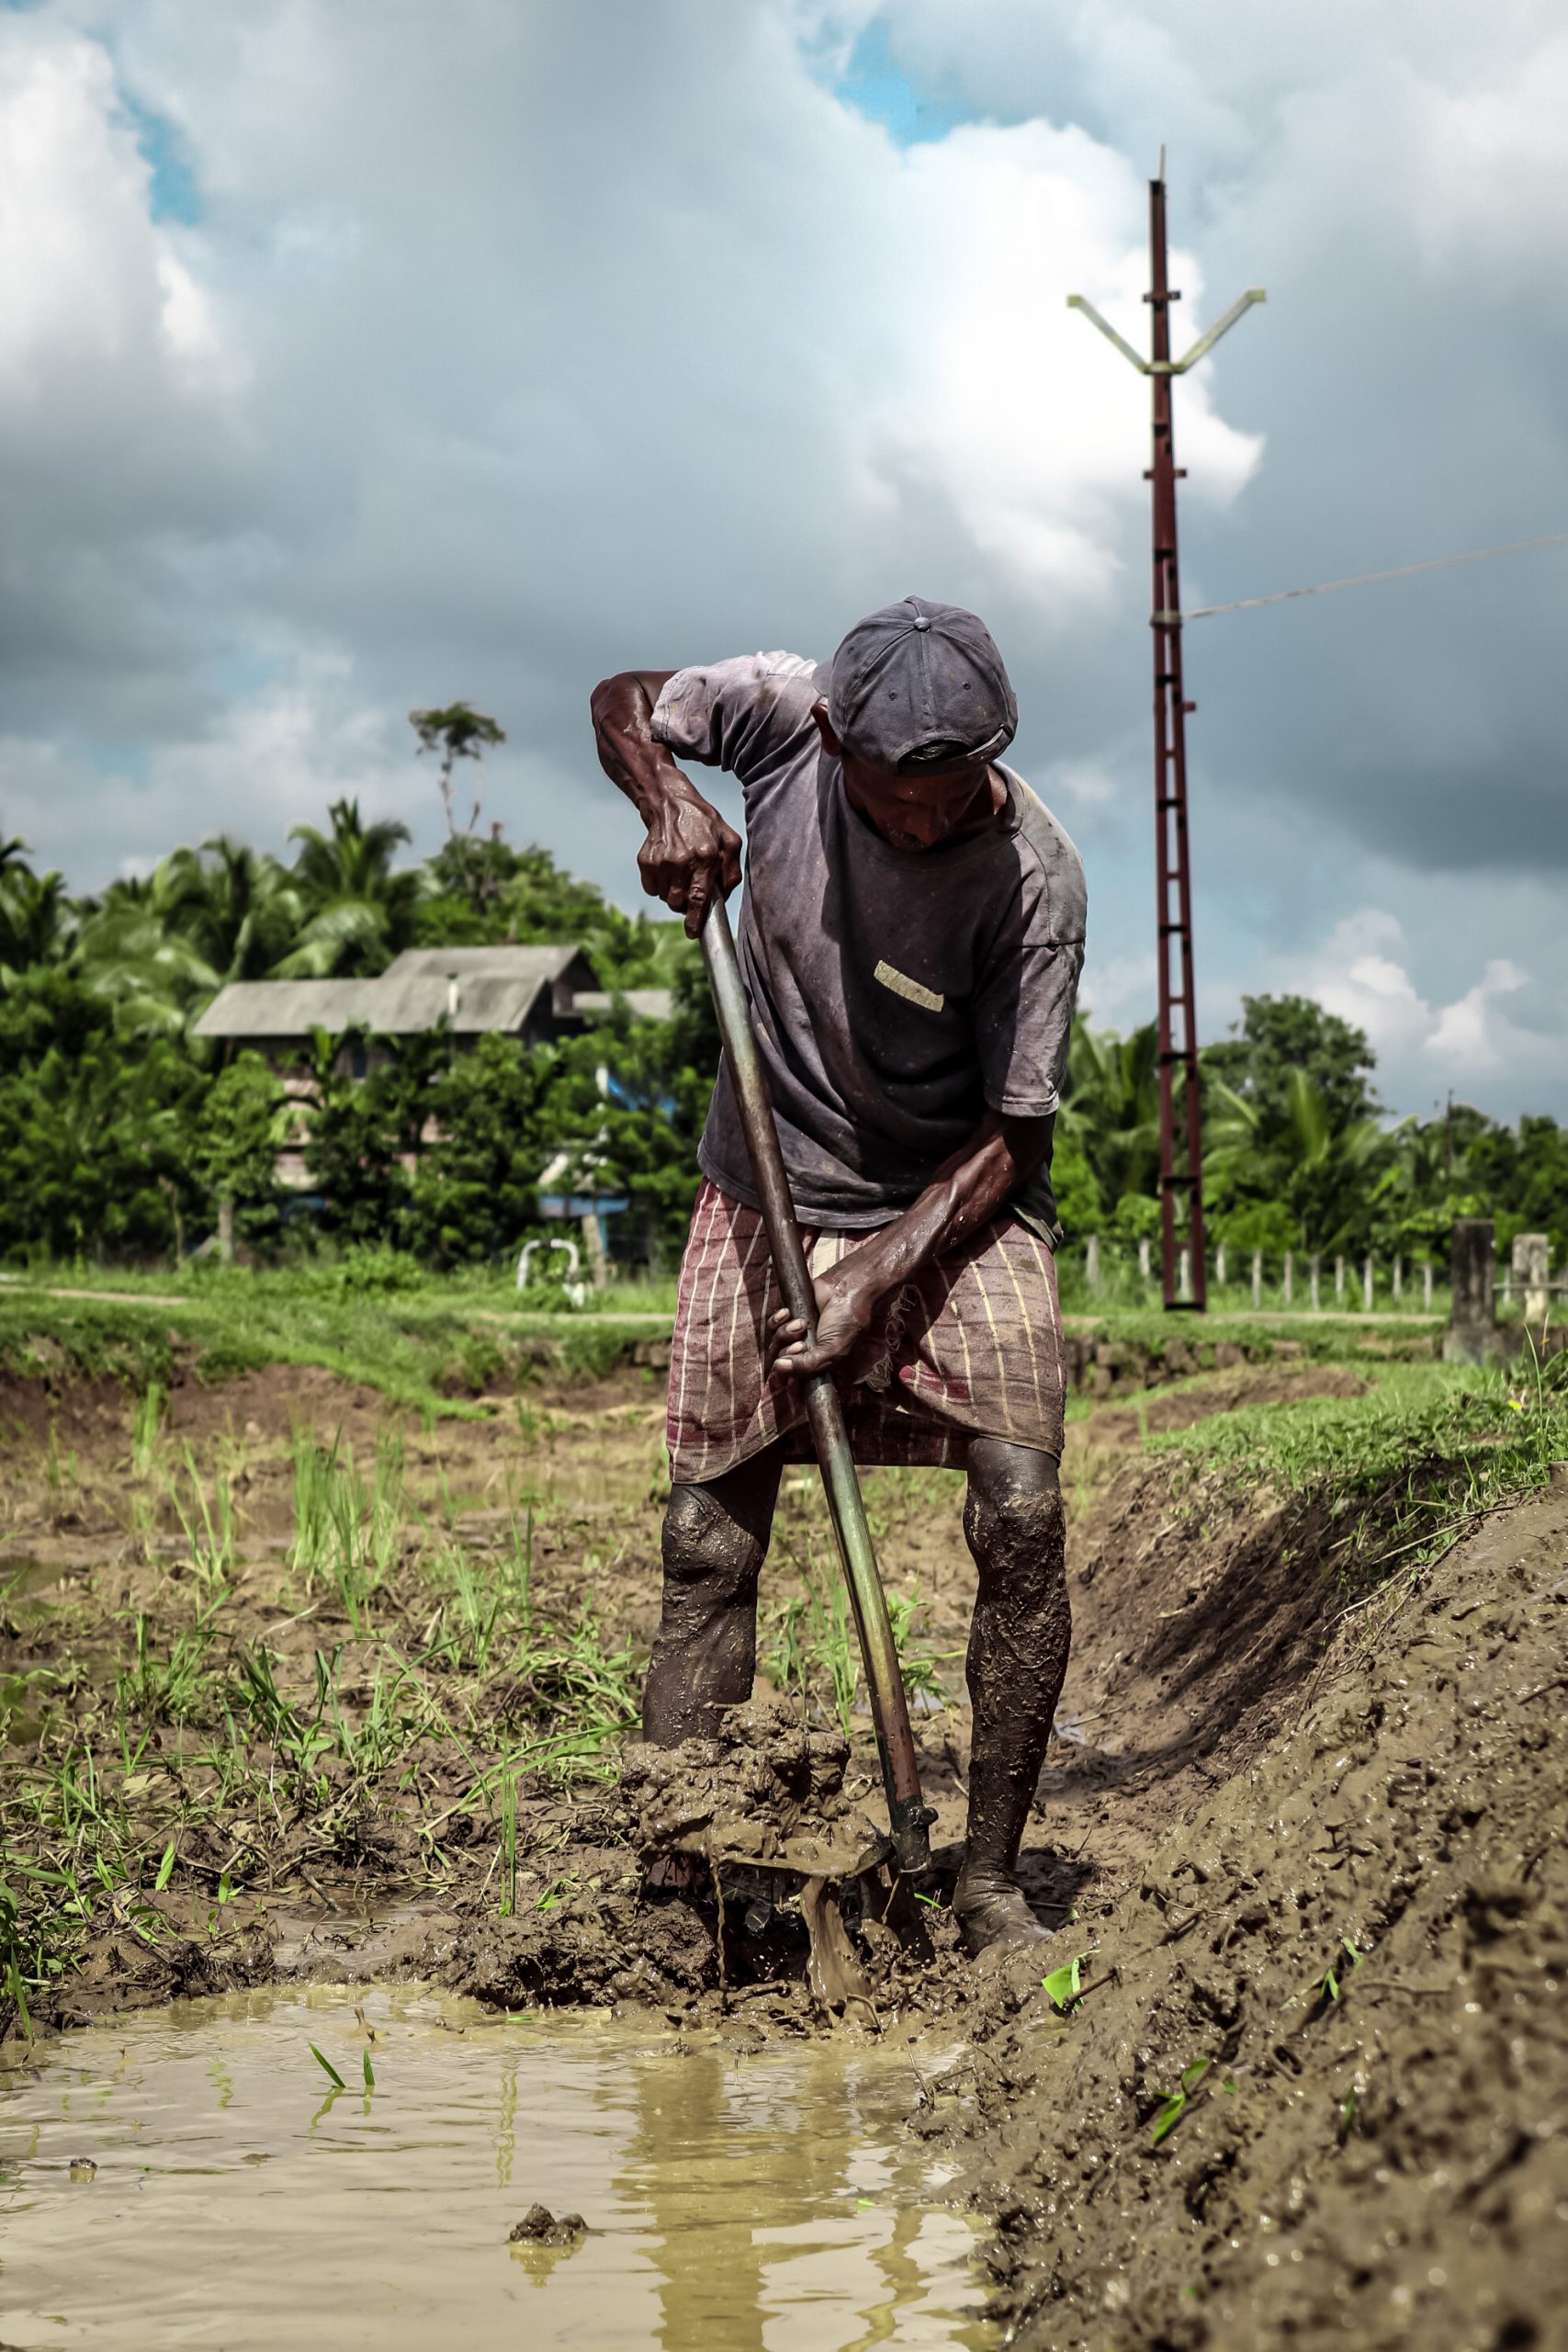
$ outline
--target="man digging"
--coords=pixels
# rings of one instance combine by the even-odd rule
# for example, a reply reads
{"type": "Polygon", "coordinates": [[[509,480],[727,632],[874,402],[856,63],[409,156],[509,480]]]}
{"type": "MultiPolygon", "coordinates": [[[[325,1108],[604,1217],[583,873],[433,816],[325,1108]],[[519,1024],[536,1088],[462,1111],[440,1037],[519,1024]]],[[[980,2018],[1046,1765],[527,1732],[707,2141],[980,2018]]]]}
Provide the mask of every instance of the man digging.
{"type": "Polygon", "coordinates": [[[749,1699],[754,1677],[757,1592],[784,1463],[811,1459],[799,1378],[833,1367],[858,1464],[963,1465],[968,1476],[963,1527],[978,1575],[966,1669],[973,1711],[966,1848],[953,1905],[969,1951],[1043,1938],[1014,1872],[1067,1660],[1070,1634],[1059,1478],[1064,1394],[1053,1250],[1061,1236],[1049,1179],[1053,1127],[1083,954],[1086,899],[1081,859],[1061,826],[999,758],[1017,729],[1016,701],[994,640],[974,614],[911,596],[859,622],[826,666],[774,652],[671,673],[626,672],[601,684],[592,701],[600,759],[648,827],[638,861],[645,889],[682,914],[694,938],[712,898],[739,881],[740,839],[676,764],[682,757],[730,771],[743,787],[748,859],[737,946],[818,1301],[816,1341],[781,1303],[728,1070],[721,1067],[699,1154],[703,1177],[682,1261],[667,1408],[672,1487],[663,1527],[664,1600],[643,1702],[645,1738],[663,1747],[711,1730],[720,1710],[749,1699]]]}

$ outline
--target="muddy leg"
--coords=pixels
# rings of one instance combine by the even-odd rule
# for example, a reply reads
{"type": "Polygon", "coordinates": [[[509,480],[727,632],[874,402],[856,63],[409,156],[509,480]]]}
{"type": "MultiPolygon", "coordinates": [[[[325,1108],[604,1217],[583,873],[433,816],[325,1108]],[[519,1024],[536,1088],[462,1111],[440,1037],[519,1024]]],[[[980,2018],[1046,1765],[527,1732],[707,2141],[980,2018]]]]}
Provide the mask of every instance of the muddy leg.
{"type": "Polygon", "coordinates": [[[992,1943],[1038,1940],[1044,1936],[1012,1877],[1067,1663],[1071,1625],[1065,1570],[1065,1529],[1056,1461],[1047,1454],[987,1438],[970,1444],[964,1532],[978,1571],[978,1590],[967,1657],[967,1677],[973,1709],[967,1847],[953,1905],[972,1953],[992,1943]]]}
{"type": "Polygon", "coordinates": [[[767,1549],[782,1465],[776,1446],[708,1484],[673,1487],[664,1520],[662,1544],[664,1576],[662,1614],[645,1687],[643,1726],[648,1742],[666,1747],[713,1730],[717,1711],[750,1697],[755,1664],[757,1578],[767,1549]]]}

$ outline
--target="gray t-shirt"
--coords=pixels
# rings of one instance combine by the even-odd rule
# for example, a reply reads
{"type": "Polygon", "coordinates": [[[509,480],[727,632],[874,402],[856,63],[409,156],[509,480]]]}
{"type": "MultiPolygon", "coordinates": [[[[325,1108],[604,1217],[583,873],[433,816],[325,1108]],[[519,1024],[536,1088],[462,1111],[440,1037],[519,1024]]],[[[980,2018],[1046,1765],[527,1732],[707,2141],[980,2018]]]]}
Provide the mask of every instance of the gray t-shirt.
{"type": "MultiPolygon", "coordinates": [[[[993,829],[919,854],[894,849],[849,806],[838,760],[823,753],[810,709],[826,689],[826,672],[796,656],[775,652],[732,659],[673,674],[656,703],[652,732],[678,757],[723,767],[743,786],[748,854],[737,946],[772,1093],[792,1194],[803,1222],[818,1228],[858,1231],[886,1225],[914,1202],[940,1165],[972,1136],[987,1107],[1030,1118],[1055,1111],[1084,952],[1086,898],[1082,862],[1067,834],[1019,776],[1002,767],[1010,806],[993,829]]],[[[705,1176],[748,1205],[760,1206],[727,1069],[722,1064],[698,1157],[705,1176]]],[[[1061,1238],[1047,1167],[1021,1186],[1009,1205],[1054,1244],[1061,1238]]]]}

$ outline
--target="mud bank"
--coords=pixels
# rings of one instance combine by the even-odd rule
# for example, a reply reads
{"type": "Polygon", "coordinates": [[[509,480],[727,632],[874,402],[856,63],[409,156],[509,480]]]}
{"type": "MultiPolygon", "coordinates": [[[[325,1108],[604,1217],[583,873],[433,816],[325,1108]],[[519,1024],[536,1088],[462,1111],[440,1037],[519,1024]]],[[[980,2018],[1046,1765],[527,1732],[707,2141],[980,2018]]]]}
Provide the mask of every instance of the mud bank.
{"type": "Polygon", "coordinates": [[[983,2199],[1000,2217],[991,2262],[1014,2342],[1053,2352],[1186,2352],[1218,2345],[1424,2346],[1478,2352],[1562,2345],[1568,2270],[1568,2049],[1562,1987],[1568,1970],[1568,1743],[1562,1706],[1568,1608],[1568,1491],[1559,1489],[1497,1516],[1430,1573],[1400,1580],[1339,1628],[1303,1716],[1155,1845],[1127,1891],[1090,1932],[1063,1938],[1063,1961],[1081,1951],[1082,1999],[1065,2015],[1039,1985],[1002,1992],[979,2025],[963,2129],[987,2173],[983,2199]]]}

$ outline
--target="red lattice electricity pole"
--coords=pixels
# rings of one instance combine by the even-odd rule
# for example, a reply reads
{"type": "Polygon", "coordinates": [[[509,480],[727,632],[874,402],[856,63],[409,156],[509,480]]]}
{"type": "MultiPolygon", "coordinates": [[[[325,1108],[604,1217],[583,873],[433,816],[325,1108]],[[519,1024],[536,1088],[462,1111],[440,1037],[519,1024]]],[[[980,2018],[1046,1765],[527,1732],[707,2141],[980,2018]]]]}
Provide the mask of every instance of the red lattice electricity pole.
{"type": "Polygon", "coordinates": [[[1145,361],[1081,295],[1068,297],[1152,384],[1152,463],[1145,477],[1151,482],[1153,559],[1151,625],[1153,648],[1162,1272],[1164,1306],[1204,1311],[1206,1304],[1200,1080],[1197,1054],[1187,799],[1185,718],[1193,705],[1184,700],[1176,483],[1185,471],[1175,465],[1171,382],[1202,357],[1253,303],[1266,300],[1263,288],[1249,288],[1179,361],[1170,356],[1169,305],[1180,297],[1168,284],[1164,150],[1149,189],[1151,354],[1145,361]],[[1178,1139],[1177,1069],[1182,1072],[1180,1136],[1178,1139]],[[1184,1253],[1190,1274],[1184,1286],[1181,1276],[1184,1253]]]}

